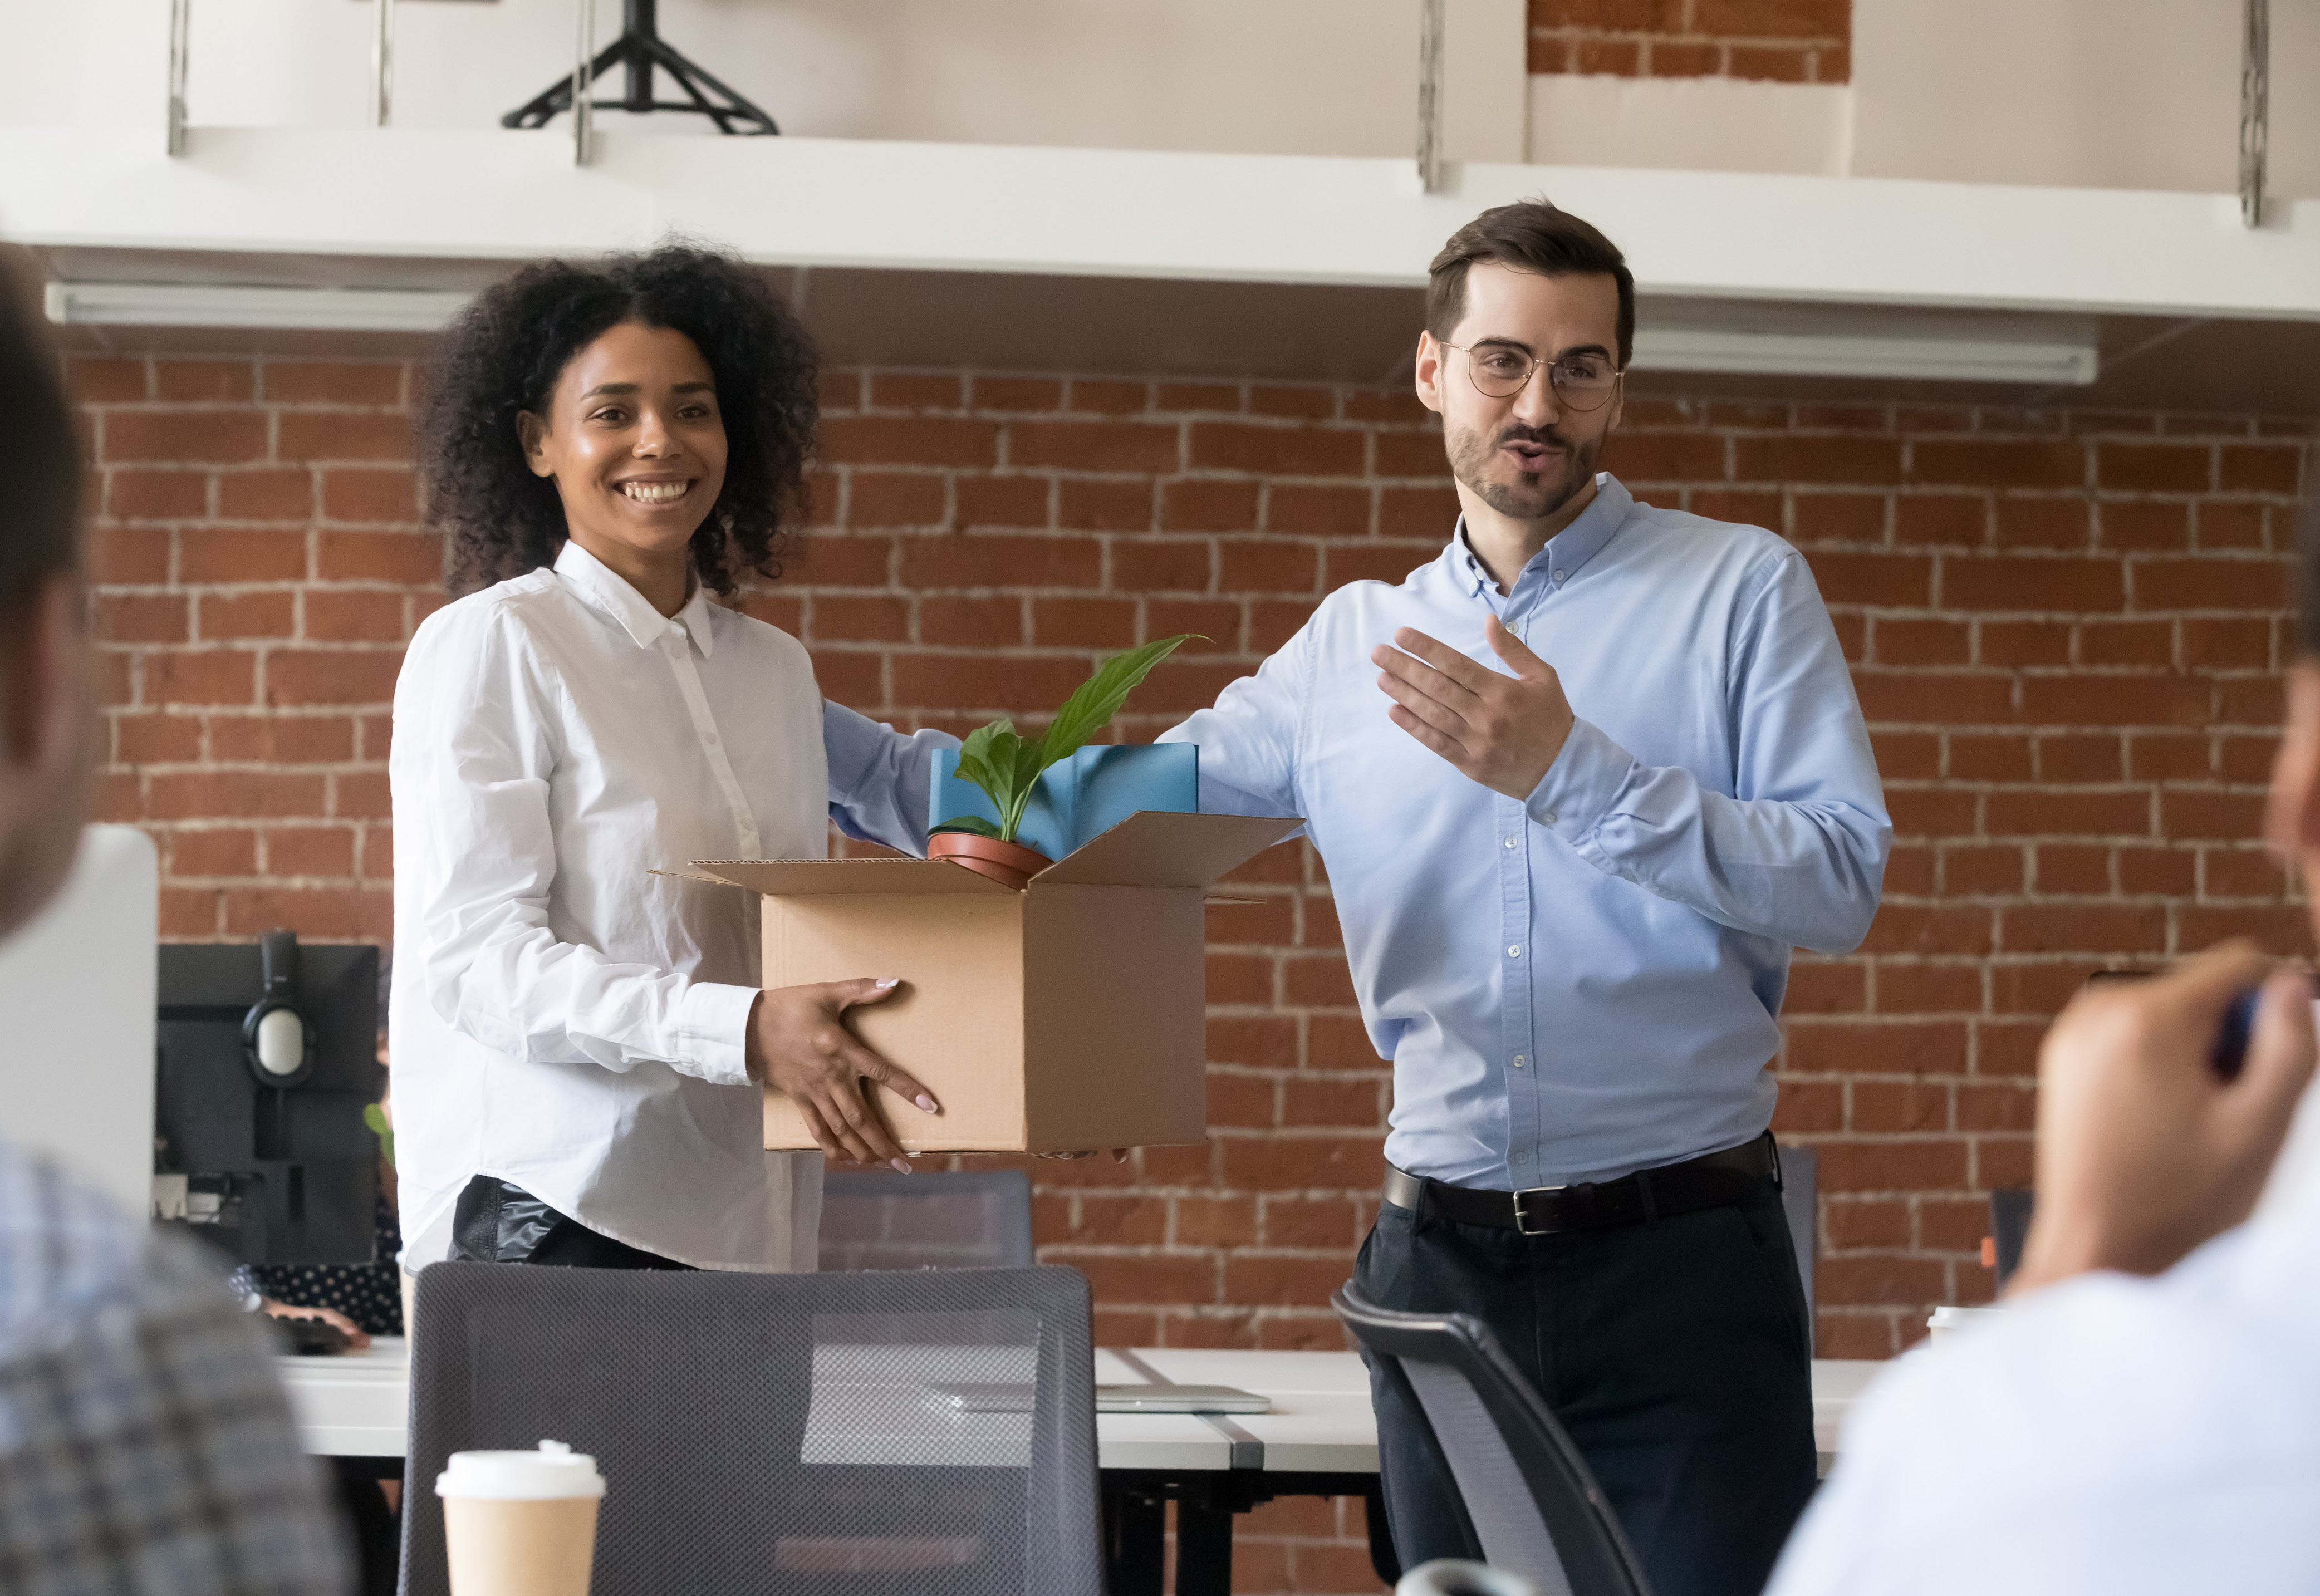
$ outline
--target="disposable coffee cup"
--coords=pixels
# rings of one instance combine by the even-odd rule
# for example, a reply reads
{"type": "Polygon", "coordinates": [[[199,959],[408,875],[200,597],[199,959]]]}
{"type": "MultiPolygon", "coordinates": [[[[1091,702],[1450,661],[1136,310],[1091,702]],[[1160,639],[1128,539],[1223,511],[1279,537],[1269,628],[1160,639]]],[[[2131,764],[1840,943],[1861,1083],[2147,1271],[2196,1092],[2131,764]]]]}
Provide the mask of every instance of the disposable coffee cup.
{"type": "Polygon", "coordinates": [[[470,1451],[453,1454],[435,1486],[443,1507],[452,1596],[586,1596],[589,1588],[598,1505],[606,1487],[592,1456],[574,1453],[566,1443],[543,1439],[536,1451],[470,1451]]]}

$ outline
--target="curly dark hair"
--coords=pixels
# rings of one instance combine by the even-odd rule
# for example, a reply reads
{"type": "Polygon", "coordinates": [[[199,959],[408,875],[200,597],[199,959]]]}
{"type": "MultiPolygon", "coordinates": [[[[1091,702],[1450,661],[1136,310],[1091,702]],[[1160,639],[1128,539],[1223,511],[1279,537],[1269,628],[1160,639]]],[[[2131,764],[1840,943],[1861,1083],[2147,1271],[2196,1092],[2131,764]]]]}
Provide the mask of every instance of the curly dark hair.
{"type": "Polygon", "coordinates": [[[464,592],[552,563],[567,537],[555,484],[531,473],[518,440],[518,413],[543,413],[565,366],[596,337],[625,321],[683,332],[711,367],[730,454],[721,494],[691,540],[691,559],[702,583],[720,595],[731,595],[742,569],[775,578],[805,503],[804,476],[818,413],[818,362],[808,335],[759,274],[730,254],[675,244],[591,265],[554,259],[533,265],[480,294],[452,321],[435,359],[414,426],[424,516],[452,538],[451,591],[464,592]]]}

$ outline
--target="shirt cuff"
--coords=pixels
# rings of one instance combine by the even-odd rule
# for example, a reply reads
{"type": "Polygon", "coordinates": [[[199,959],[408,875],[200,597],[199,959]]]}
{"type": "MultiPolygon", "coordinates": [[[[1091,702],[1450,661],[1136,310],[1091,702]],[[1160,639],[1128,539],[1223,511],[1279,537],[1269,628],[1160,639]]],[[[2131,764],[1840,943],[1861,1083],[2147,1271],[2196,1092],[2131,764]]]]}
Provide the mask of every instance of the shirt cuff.
{"type": "Polygon", "coordinates": [[[850,803],[868,769],[875,760],[889,729],[848,707],[824,699],[822,730],[828,775],[829,800],[833,803],[850,803]]]}
{"type": "Polygon", "coordinates": [[[686,990],[680,1007],[680,1038],[699,1077],[717,1084],[745,1084],[749,1081],[746,1062],[748,1028],[751,1011],[760,993],[757,988],[696,981],[686,990]]]}
{"type": "Polygon", "coordinates": [[[1636,763],[1631,754],[1589,721],[1577,719],[1551,767],[1525,804],[1531,819],[1575,846],[1581,842],[1612,807],[1636,763]]]}

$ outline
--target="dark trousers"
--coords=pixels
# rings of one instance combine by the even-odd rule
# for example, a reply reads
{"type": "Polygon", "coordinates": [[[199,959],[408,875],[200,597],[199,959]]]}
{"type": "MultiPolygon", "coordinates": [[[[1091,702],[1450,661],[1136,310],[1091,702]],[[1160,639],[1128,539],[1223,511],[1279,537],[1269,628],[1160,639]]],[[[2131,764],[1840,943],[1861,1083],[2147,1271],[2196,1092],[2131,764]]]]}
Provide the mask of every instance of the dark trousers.
{"type": "Polygon", "coordinates": [[[594,1232],[513,1183],[478,1174],[463,1188],[455,1205],[452,1256],[459,1260],[607,1269],[682,1270],[692,1267],[594,1232]]]}
{"type": "MultiPolygon", "coordinates": [[[[1749,1202],[1634,1225],[1549,1236],[1453,1223],[1384,1204],[1358,1258],[1357,1281],[1378,1305],[1398,1310],[1464,1312],[1482,1319],[1544,1396],[1593,1472],[1638,1554],[1655,1596],[1756,1596],[1817,1482],[1806,1308],[1777,1189],[1769,1180],[1749,1202]]],[[[1427,1447],[1420,1421],[1373,1375],[1382,1482],[1397,1556],[1405,1569],[1438,1556],[1480,1557],[1460,1528],[1451,1483],[1427,1447]]]]}

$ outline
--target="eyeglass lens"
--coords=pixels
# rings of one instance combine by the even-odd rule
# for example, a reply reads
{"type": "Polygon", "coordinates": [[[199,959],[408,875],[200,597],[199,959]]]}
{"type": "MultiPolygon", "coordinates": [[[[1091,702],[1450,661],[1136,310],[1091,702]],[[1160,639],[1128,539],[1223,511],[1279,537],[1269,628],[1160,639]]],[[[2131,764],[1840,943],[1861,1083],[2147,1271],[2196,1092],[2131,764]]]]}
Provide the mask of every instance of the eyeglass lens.
{"type": "Polygon", "coordinates": [[[1609,401],[1619,376],[1608,358],[1591,354],[1575,355],[1553,363],[1537,362],[1519,349],[1490,344],[1469,351],[1471,376],[1477,389],[1491,398],[1507,398],[1518,394],[1527,385],[1537,366],[1545,364],[1559,402],[1576,411],[1592,411],[1609,401]]]}

